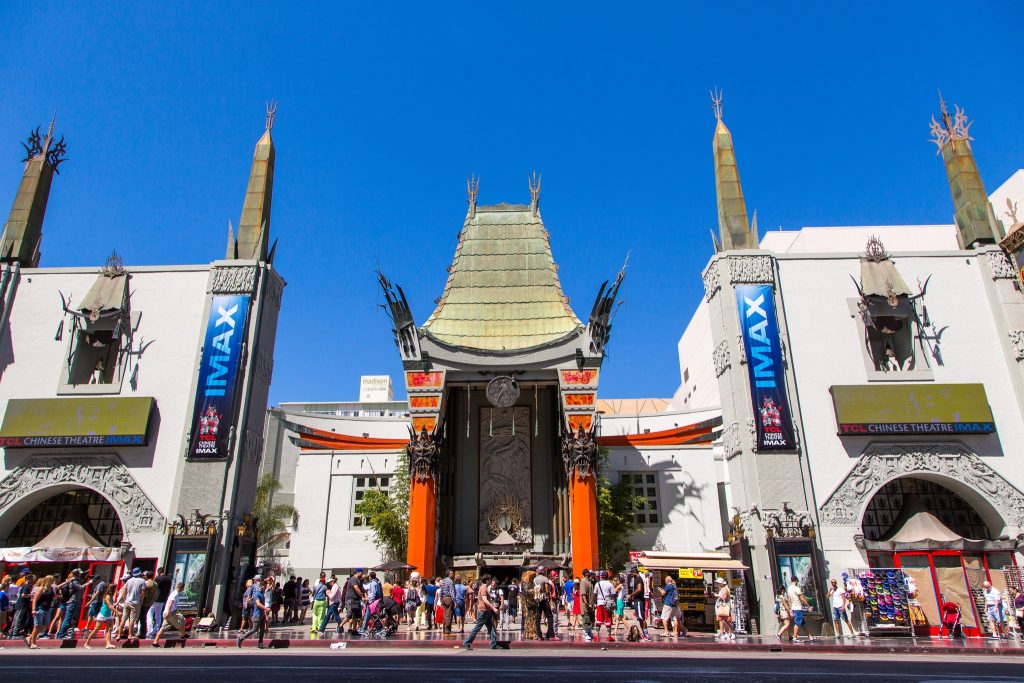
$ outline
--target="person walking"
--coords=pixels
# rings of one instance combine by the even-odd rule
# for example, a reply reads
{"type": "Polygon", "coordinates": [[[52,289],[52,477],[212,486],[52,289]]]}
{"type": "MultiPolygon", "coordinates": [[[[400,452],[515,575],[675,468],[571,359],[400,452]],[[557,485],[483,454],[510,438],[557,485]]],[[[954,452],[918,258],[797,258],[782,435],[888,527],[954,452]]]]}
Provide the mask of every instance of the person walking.
{"type": "Polygon", "coordinates": [[[298,620],[300,624],[304,623],[305,617],[310,604],[310,600],[312,592],[309,583],[309,579],[303,579],[298,589],[299,597],[300,614],[298,620]]]}
{"type": "Polygon", "coordinates": [[[780,590],[776,597],[776,602],[775,609],[780,625],[777,635],[781,643],[785,634],[787,634],[791,626],[793,616],[786,590],[780,590]]]}
{"type": "Polygon", "coordinates": [[[336,575],[332,575],[328,583],[327,597],[328,607],[322,622],[318,625],[319,636],[323,638],[326,634],[326,628],[331,619],[335,619],[337,626],[337,632],[340,636],[342,632],[343,617],[341,614],[343,607],[343,599],[344,587],[339,584],[336,575]]]}
{"type": "Polygon", "coordinates": [[[84,649],[91,649],[90,642],[100,628],[104,628],[105,649],[116,649],[111,642],[111,638],[115,616],[114,600],[117,587],[113,584],[105,585],[102,592],[97,591],[98,599],[93,600],[99,604],[94,617],[94,625],[88,633],[83,645],[84,649]]]}
{"type": "Polygon", "coordinates": [[[126,582],[125,587],[121,623],[121,630],[127,632],[126,638],[131,639],[136,636],[136,631],[141,614],[143,595],[148,582],[143,578],[141,568],[135,567],[132,571],[131,578],[126,582]]]}
{"type": "Polygon", "coordinates": [[[735,632],[732,615],[731,592],[724,578],[719,577],[715,579],[714,584],[717,591],[716,596],[715,610],[716,620],[718,624],[718,630],[716,634],[716,639],[724,641],[735,641],[735,632]]]}
{"type": "Polygon", "coordinates": [[[368,579],[363,586],[365,595],[363,609],[363,620],[360,632],[361,635],[367,635],[368,631],[370,616],[370,606],[382,597],[382,587],[376,576],[375,572],[370,572],[368,579]]]}
{"type": "Polygon", "coordinates": [[[442,631],[443,635],[447,635],[451,634],[453,620],[455,608],[455,591],[454,570],[449,569],[442,580],[438,590],[437,596],[443,611],[443,624],[442,631]]]}
{"type": "Polygon", "coordinates": [[[93,627],[97,616],[103,604],[103,599],[109,584],[100,577],[94,577],[88,592],[87,614],[86,631],[90,631],[93,627]]]}
{"type": "Polygon", "coordinates": [[[3,649],[3,640],[6,636],[5,632],[11,608],[11,602],[8,593],[11,582],[10,577],[4,576],[0,583],[0,649],[3,649]]]}
{"type": "Polygon", "coordinates": [[[804,613],[804,607],[811,608],[803,594],[797,576],[792,576],[790,585],[787,589],[787,596],[792,617],[792,624],[793,634],[792,639],[794,643],[799,643],[799,629],[805,624],[804,613]]]}
{"type": "Polygon", "coordinates": [[[419,587],[412,581],[408,581],[404,590],[404,607],[406,615],[407,626],[409,631],[414,631],[418,630],[418,622],[417,613],[422,604],[421,601],[419,587]]]}
{"type": "Polygon", "coordinates": [[[67,599],[64,606],[64,617],[57,635],[57,639],[65,639],[74,634],[81,613],[86,589],[96,581],[96,579],[84,580],[84,573],[82,569],[76,568],[71,571],[70,579],[61,586],[67,591],[67,599]]]}
{"type": "Polygon", "coordinates": [[[616,596],[615,613],[614,617],[615,621],[614,630],[628,630],[624,613],[627,594],[626,584],[620,577],[616,577],[613,581],[613,586],[616,596]]]}
{"type": "Polygon", "coordinates": [[[615,641],[612,635],[613,616],[616,602],[616,592],[612,583],[608,579],[608,572],[601,570],[598,575],[598,580],[595,586],[595,614],[597,637],[600,641],[601,626],[604,625],[607,629],[607,642],[615,641]]]}
{"type": "Polygon", "coordinates": [[[852,637],[856,633],[850,621],[847,611],[848,600],[846,592],[838,587],[837,579],[833,578],[830,582],[830,586],[827,596],[831,606],[832,616],[836,638],[843,638],[842,622],[845,622],[850,631],[852,637]]]}
{"type": "Polygon", "coordinates": [[[425,604],[426,622],[426,626],[427,630],[431,630],[436,627],[435,620],[435,600],[438,589],[434,579],[428,579],[423,587],[426,594],[425,604]]]}
{"type": "Polygon", "coordinates": [[[461,577],[456,577],[454,589],[455,595],[455,613],[456,625],[460,633],[465,631],[466,605],[466,595],[469,589],[463,583],[461,577]]]}
{"type": "Polygon", "coordinates": [[[682,615],[678,607],[678,592],[674,580],[671,575],[665,575],[663,585],[659,590],[663,599],[662,620],[665,631],[664,637],[685,637],[688,633],[682,622],[682,615]]]}
{"type": "Polygon", "coordinates": [[[545,574],[544,568],[538,568],[537,574],[533,581],[533,588],[537,605],[535,630],[538,638],[542,640],[559,640],[554,624],[554,618],[552,612],[552,602],[557,610],[555,589],[551,581],[545,574]],[[542,635],[541,628],[542,618],[547,620],[547,627],[546,634],[542,635]]]}
{"type": "Polygon", "coordinates": [[[257,648],[264,649],[263,642],[270,611],[268,598],[272,599],[273,578],[269,578],[264,581],[254,581],[251,591],[251,621],[252,625],[249,630],[239,634],[236,639],[236,647],[241,649],[243,641],[255,633],[258,639],[257,648]]]}
{"type": "Polygon", "coordinates": [[[170,627],[175,628],[179,633],[182,639],[188,637],[188,632],[185,626],[185,620],[182,614],[179,613],[179,600],[184,591],[184,582],[179,582],[164,604],[161,619],[161,625],[155,634],[152,643],[152,647],[156,648],[160,647],[159,640],[166,630],[170,627]]]}
{"type": "Polygon", "coordinates": [[[317,581],[312,588],[312,615],[310,635],[314,636],[318,634],[320,626],[325,620],[327,609],[327,592],[328,588],[325,572],[321,572],[317,581]]]}
{"type": "Polygon", "coordinates": [[[983,591],[986,614],[989,626],[992,632],[990,638],[995,639],[1004,638],[1006,625],[1005,612],[1001,592],[988,581],[983,582],[983,591]]]}
{"type": "Polygon", "coordinates": [[[488,634],[491,649],[499,649],[494,622],[498,612],[498,608],[491,600],[491,591],[497,591],[497,581],[486,575],[480,580],[480,586],[477,592],[478,612],[476,623],[463,643],[463,651],[472,651],[472,643],[481,629],[486,627],[488,634]]]}
{"type": "Polygon", "coordinates": [[[282,587],[284,599],[284,613],[283,618],[286,623],[291,623],[297,620],[298,612],[298,602],[296,598],[297,592],[296,577],[292,574],[282,587]]]}
{"type": "Polygon", "coordinates": [[[638,623],[644,641],[650,642],[652,639],[648,631],[648,627],[646,619],[647,615],[647,602],[644,596],[645,585],[636,568],[632,569],[627,578],[627,589],[628,593],[627,598],[633,608],[635,617],[638,623]]]}
{"type": "Polygon", "coordinates": [[[45,576],[32,588],[31,601],[31,612],[33,616],[33,628],[26,641],[30,649],[39,649],[37,643],[38,637],[47,627],[49,623],[49,614],[55,599],[54,580],[53,576],[45,576]]]}
{"type": "Polygon", "coordinates": [[[358,629],[361,624],[362,606],[365,596],[362,584],[362,568],[357,568],[347,580],[343,592],[343,597],[345,616],[338,629],[343,631],[347,624],[349,635],[358,635],[358,629]]]}
{"type": "Polygon", "coordinates": [[[584,633],[584,642],[591,642],[594,640],[592,630],[595,619],[595,589],[592,577],[592,572],[588,569],[584,569],[582,573],[582,577],[579,583],[578,594],[579,611],[582,623],[582,629],[584,633]]]}

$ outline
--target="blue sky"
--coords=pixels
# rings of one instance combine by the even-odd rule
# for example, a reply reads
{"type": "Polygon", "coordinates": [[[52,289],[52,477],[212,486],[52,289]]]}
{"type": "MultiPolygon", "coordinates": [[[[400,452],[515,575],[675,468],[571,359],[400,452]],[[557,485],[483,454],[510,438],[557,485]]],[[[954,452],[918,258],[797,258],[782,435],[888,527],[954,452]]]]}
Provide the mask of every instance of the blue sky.
{"type": "Polygon", "coordinates": [[[418,323],[426,320],[440,294],[465,212],[465,176],[481,175],[480,203],[528,200],[527,173],[543,173],[541,206],[564,287],[578,315],[585,318],[601,281],[615,275],[629,249],[633,257],[600,388],[605,397],[671,396],[679,381],[676,343],[702,292],[699,274],[712,252],[707,230],[717,225],[710,140],[714,125],[707,90],[721,86],[749,209],[757,208],[762,230],[817,225],[950,223],[953,213],[943,167],[928,139],[928,120],[937,109],[936,88],[976,120],[974,149],[989,192],[1024,163],[1024,93],[1019,86],[1021,3],[706,3],[332,3],[329,9],[293,9],[290,3],[80,3],[0,5],[0,84],[0,210],[6,215],[20,179],[21,139],[58,110],[58,130],[68,138],[68,160],[55,183],[45,223],[42,266],[99,264],[116,248],[129,264],[203,263],[223,257],[228,219],[237,225],[254,144],[262,132],[264,103],[271,97],[281,101],[274,133],[277,155],[272,232],[280,241],[275,265],[288,281],[278,335],[272,402],[355,399],[360,374],[401,372],[373,275],[375,260],[407,291],[418,323]]]}

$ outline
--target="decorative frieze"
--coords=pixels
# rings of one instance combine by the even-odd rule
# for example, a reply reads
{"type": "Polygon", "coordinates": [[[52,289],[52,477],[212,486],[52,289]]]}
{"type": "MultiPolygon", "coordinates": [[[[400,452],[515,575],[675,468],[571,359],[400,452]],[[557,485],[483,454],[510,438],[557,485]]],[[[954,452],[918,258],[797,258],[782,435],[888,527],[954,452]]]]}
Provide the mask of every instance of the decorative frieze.
{"type": "Polygon", "coordinates": [[[213,269],[211,290],[213,294],[249,294],[255,290],[257,273],[257,266],[231,266],[229,267],[217,267],[213,269]]]}
{"type": "Polygon", "coordinates": [[[1017,277],[1017,273],[1005,252],[1000,250],[985,252],[985,258],[993,280],[1000,279],[1012,279],[1017,277]]]}
{"type": "Polygon", "coordinates": [[[758,449],[757,431],[755,419],[752,417],[748,418],[747,425],[751,443],[751,450],[756,453],[758,449]]]}
{"type": "Polygon", "coordinates": [[[1020,361],[1024,360],[1024,330],[1010,330],[1008,333],[1009,340],[1013,351],[1015,360],[1020,361]]]}
{"type": "Polygon", "coordinates": [[[851,470],[821,507],[821,524],[836,526],[853,526],[859,523],[863,510],[872,495],[887,482],[899,477],[920,474],[936,474],[960,482],[986,498],[1000,514],[1006,523],[1020,527],[1024,526],[1024,494],[993,469],[977,455],[958,443],[942,444],[873,444],[868,447],[851,470]]]}
{"type": "Polygon", "coordinates": [[[742,445],[739,426],[736,422],[732,422],[722,431],[722,442],[725,460],[729,460],[741,454],[742,452],[742,445]]]}
{"type": "Polygon", "coordinates": [[[29,494],[60,485],[73,484],[94,490],[106,498],[117,511],[124,529],[129,533],[160,532],[164,530],[166,521],[120,459],[113,455],[77,456],[66,455],[57,457],[33,457],[15,469],[0,482],[0,516],[29,494]]]}
{"type": "Polygon", "coordinates": [[[774,272],[773,261],[770,256],[732,256],[727,259],[730,275],[730,284],[774,284],[774,272]]]}
{"type": "Polygon", "coordinates": [[[265,288],[267,297],[272,301],[276,308],[280,309],[283,293],[283,289],[285,285],[284,280],[273,270],[267,269],[265,272],[265,288]]]}
{"type": "Polygon", "coordinates": [[[261,433],[251,429],[246,429],[244,439],[242,446],[242,457],[245,462],[254,463],[258,463],[262,457],[263,449],[263,436],[261,433]]]}
{"type": "Polygon", "coordinates": [[[706,301],[710,302],[718,291],[721,289],[718,262],[714,262],[709,265],[707,269],[703,274],[703,279],[705,291],[705,297],[706,301]]]}
{"type": "Polygon", "coordinates": [[[716,377],[720,377],[731,364],[731,356],[729,348],[729,344],[726,340],[722,340],[713,351],[713,360],[716,377]]]}
{"type": "Polygon", "coordinates": [[[262,349],[257,355],[254,362],[254,373],[257,378],[269,385],[271,383],[273,370],[273,358],[262,349]]]}

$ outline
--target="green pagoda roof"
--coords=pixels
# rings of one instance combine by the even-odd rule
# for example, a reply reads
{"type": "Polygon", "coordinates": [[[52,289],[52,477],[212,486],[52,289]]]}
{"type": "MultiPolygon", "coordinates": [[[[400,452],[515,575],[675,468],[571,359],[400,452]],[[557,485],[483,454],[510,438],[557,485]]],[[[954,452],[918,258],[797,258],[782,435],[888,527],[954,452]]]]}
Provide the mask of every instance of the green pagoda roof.
{"type": "Polygon", "coordinates": [[[434,312],[421,328],[423,333],[445,344],[463,348],[488,351],[522,351],[545,345],[582,332],[584,328],[573,312],[561,287],[546,230],[536,206],[505,203],[492,206],[472,206],[461,231],[445,288],[434,312]]]}

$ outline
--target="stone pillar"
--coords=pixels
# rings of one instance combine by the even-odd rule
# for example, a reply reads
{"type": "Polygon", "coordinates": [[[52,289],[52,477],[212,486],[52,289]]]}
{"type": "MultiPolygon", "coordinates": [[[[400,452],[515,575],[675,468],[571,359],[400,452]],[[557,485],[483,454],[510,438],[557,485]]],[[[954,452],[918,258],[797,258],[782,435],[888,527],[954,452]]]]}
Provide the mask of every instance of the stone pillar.
{"type": "Polygon", "coordinates": [[[568,431],[562,437],[562,456],[569,482],[570,498],[571,549],[574,575],[580,575],[583,569],[597,569],[599,560],[599,545],[597,521],[597,494],[596,467],[598,448],[594,430],[587,432],[581,425],[575,433],[568,431]]]}
{"type": "Polygon", "coordinates": [[[410,502],[407,551],[407,563],[413,566],[424,578],[434,574],[436,558],[437,518],[437,468],[440,449],[440,439],[427,433],[425,426],[419,434],[411,437],[408,448],[410,463],[410,502]]]}

